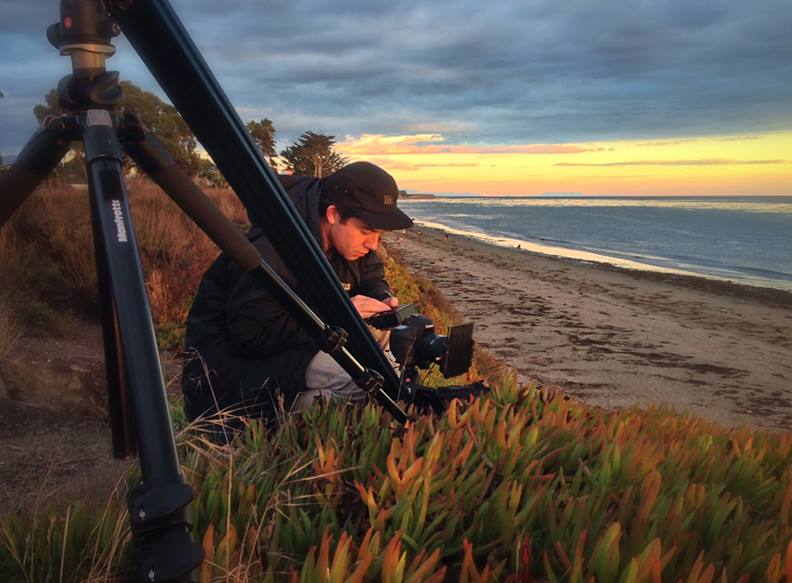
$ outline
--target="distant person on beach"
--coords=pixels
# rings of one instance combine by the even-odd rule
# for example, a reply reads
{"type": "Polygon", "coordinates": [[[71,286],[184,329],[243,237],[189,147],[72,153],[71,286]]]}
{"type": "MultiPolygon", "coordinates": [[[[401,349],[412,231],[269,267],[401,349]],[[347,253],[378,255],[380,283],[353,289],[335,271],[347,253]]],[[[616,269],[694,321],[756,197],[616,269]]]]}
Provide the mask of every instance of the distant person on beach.
{"type": "MultiPolygon", "coordinates": [[[[186,335],[187,358],[184,365],[182,383],[185,413],[191,420],[227,409],[240,416],[273,419],[277,412],[277,400],[281,396],[286,407],[299,410],[309,407],[315,398],[364,400],[365,394],[329,355],[318,350],[304,330],[262,286],[232,262],[225,254],[221,254],[203,277],[188,317],[186,335]]],[[[281,182],[351,298],[353,304],[363,319],[398,307],[399,303],[385,281],[383,264],[375,252],[382,232],[412,227],[412,220],[397,207],[398,189],[395,181],[386,171],[371,163],[355,162],[322,179],[299,176],[279,176],[281,182]]],[[[300,295],[300,286],[262,231],[254,226],[247,235],[267,262],[300,295]]],[[[380,332],[379,342],[384,346],[388,338],[380,332]]]]}

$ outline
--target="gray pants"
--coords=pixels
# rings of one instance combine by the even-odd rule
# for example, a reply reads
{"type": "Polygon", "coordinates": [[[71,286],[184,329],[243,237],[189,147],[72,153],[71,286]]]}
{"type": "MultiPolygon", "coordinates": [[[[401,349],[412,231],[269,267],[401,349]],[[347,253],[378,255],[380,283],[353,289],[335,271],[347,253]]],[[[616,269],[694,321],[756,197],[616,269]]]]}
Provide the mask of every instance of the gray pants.
{"type": "MultiPolygon", "coordinates": [[[[308,410],[316,399],[342,401],[348,401],[356,403],[364,402],[368,395],[357,386],[347,372],[327,353],[320,351],[314,357],[309,364],[305,373],[305,382],[306,390],[298,394],[292,407],[293,412],[308,410]]],[[[390,330],[380,330],[369,328],[378,344],[382,347],[387,358],[394,367],[398,366],[388,348],[390,330]]]]}

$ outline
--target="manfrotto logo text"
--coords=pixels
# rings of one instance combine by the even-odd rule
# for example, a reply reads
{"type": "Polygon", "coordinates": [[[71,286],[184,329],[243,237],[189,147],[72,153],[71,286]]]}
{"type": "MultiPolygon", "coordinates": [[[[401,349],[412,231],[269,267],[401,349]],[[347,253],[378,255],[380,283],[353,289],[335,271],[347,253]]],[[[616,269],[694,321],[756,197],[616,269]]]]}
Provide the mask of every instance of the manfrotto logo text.
{"type": "Polygon", "coordinates": [[[114,217],[114,221],[117,231],[117,238],[118,242],[128,242],[127,232],[125,227],[123,214],[120,200],[112,200],[111,205],[114,217]]]}

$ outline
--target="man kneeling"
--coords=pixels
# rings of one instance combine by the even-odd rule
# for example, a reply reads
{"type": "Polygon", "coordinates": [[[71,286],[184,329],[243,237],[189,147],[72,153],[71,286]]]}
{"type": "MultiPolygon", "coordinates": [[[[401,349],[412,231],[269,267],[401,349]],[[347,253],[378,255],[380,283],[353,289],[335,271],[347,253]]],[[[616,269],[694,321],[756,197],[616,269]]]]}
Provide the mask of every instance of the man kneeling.
{"type": "MultiPolygon", "coordinates": [[[[232,262],[225,254],[221,254],[203,277],[189,314],[186,335],[187,356],[182,379],[186,415],[192,420],[227,410],[237,416],[272,419],[277,417],[279,395],[288,409],[305,409],[317,398],[361,401],[366,395],[328,354],[319,351],[306,332],[262,286],[232,262]]],[[[381,168],[367,162],[356,162],[322,179],[293,176],[279,176],[281,182],[351,298],[353,305],[364,319],[399,306],[385,279],[383,264],[375,252],[382,232],[412,227],[412,220],[397,208],[398,189],[393,178],[381,168]]],[[[247,235],[267,263],[300,295],[304,297],[299,282],[290,272],[263,232],[255,226],[247,235]]],[[[377,338],[386,349],[386,336],[377,338]]]]}

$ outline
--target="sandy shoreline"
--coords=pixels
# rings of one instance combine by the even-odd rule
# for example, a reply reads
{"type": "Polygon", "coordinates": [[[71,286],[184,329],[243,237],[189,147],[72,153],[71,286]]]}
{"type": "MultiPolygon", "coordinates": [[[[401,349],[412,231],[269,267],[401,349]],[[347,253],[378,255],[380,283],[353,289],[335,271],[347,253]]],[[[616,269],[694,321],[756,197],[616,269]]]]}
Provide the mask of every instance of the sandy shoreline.
{"type": "Polygon", "coordinates": [[[505,248],[424,228],[420,237],[414,231],[403,237],[389,235],[384,242],[401,256],[412,273],[430,278],[465,318],[476,323],[475,340],[502,357],[525,378],[556,386],[592,404],[609,407],[665,402],[679,410],[707,416],[725,425],[745,424],[772,429],[792,429],[792,294],[784,291],[733,284],[703,278],[627,270],[596,264],[544,256],[517,249],[505,248]]]}

